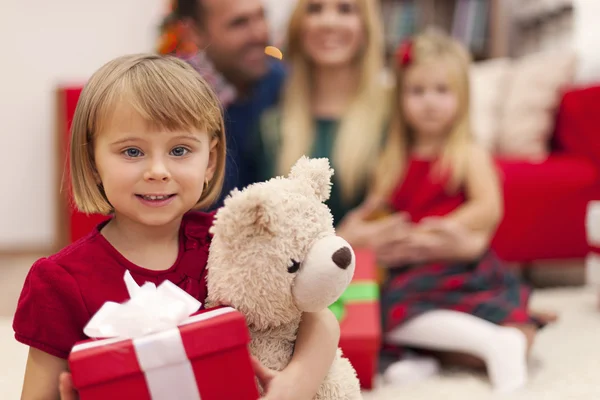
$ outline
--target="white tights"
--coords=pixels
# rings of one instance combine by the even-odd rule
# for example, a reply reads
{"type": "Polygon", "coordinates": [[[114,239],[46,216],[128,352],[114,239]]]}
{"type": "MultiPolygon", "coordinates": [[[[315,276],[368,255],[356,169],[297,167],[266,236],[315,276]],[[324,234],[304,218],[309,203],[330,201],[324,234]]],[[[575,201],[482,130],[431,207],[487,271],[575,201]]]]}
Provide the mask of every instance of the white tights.
{"type": "MultiPolygon", "coordinates": [[[[495,389],[501,392],[510,392],[523,386],[527,380],[527,370],[526,353],[527,341],[525,335],[516,328],[500,326],[469,314],[450,310],[434,310],[416,317],[401,325],[386,336],[386,340],[392,344],[432,350],[464,353],[475,356],[483,360],[486,365],[490,379],[495,389]]],[[[399,368],[404,361],[402,360],[391,366],[387,378],[393,381],[393,371],[406,371],[406,368],[399,368]]]]}

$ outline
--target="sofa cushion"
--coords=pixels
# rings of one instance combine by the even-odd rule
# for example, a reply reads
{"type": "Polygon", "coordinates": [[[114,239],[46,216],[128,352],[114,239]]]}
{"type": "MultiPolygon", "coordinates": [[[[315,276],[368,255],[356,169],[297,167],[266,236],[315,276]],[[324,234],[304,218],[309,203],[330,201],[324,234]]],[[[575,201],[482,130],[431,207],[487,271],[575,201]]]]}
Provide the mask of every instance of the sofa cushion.
{"type": "Polygon", "coordinates": [[[499,168],[504,192],[504,217],[492,242],[492,246],[505,261],[523,262],[548,259],[575,258],[585,257],[588,249],[585,237],[585,214],[588,201],[593,198],[600,199],[600,174],[595,164],[585,157],[553,154],[543,161],[538,163],[497,158],[496,162],[499,168]]]}
{"type": "Polygon", "coordinates": [[[470,113],[473,135],[476,142],[490,151],[495,151],[497,146],[500,130],[499,122],[502,108],[507,92],[507,83],[509,80],[511,68],[511,61],[507,58],[496,58],[472,64],[470,71],[470,113]]]}
{"type": "Polygon", "coordinates": [[[598,107],[600,103],[600,86],[593,86],[582,88],[574,88],[565,93],[558,116],[556,127],[556,132],[554,138],[556,149],[575,154],[583,155],[594,161],[600,166],[600,113],[598,107]]]}
{"type": "Polygon", "coordinates": [[[558,109],[564,88],[571,84],[575,73],[576,59],[574,53],[562,51],[545,51],[525,56],[512,63],[510,78],[507,83],[506,95],[499,120],[500,124],[500,131],[498,139],[498,153],[515,158],[540,161],[549,155],[551,137],[554,129],[555,115],[558,109]]]}

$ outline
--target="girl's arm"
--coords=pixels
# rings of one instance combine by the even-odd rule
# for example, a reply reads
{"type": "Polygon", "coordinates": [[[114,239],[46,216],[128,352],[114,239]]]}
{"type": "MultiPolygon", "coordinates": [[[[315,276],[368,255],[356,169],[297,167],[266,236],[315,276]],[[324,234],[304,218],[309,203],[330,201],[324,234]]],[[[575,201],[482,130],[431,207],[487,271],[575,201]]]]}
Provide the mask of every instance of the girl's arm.
{"type": "Polygon", "coordinates": [[[328,309],[313,313],[304,313],[300,325],[293,356],[287,367],[281,372],[270,370],[261,365],[257,360],[253,360],[256,374],[266,391],[264,399],[273,400],[293,399],[308,400],[314,397],[332,365],[338,345],[340,334],[339,324],[333,313],[328,309]]]}
{"type": "Polygon", "coordinates": [[[477,233],[485,236],[488,241],[492,238],[501,219],[503,214],[503,201],[501,188],[496,167],[489,153],[480,147],[472,146],[470,150],[467,167],[466,182],[466,188],[467,202],[445,217],[446,218],[463,226],[477,233]]]}
{"type": "Polygon", "coordinates": [[[293,376],[297,377],[295,390],[301,390],[303,394],[298,398],[313,398],[330,370],[338,347],[340,336],[340,326],[334,314],[328,309],[313,313],[304,312],[300,325],[293,356],[285,371],[293,376]],[[302,385],[297,385],[297,382],[302,382],[302,385]]]}
{"type": "Polygon", "coordinates": [[[50,399],[54,400],[59,398],[59,376],[62,372],[67,371],[67,360],[62,359],[49,354],[35,348],[30,347],[27,361],[21,399],[26,400],[50,399]]]}

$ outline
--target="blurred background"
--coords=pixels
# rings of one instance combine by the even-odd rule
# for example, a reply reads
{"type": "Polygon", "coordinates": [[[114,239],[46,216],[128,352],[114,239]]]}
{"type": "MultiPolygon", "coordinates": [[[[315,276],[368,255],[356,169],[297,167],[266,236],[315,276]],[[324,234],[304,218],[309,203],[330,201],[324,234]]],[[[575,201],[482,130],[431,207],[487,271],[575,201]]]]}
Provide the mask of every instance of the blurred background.
{"type": "MultiPolygon", "coordinates": [[[[162,20],[170,8],[166,0],[107,0],[100,2],[65,0],[54,2],[5,0],[0,7],[1,46],[4,50],[0,83],[0,109],[3,127],[0,160],[6,173],[2,187],[4,196],[0,197],[0,252],[10,253],[51,249],[58,227],[56,185],[62,166],[57,157],[57,133],[56,92],[59,85],[79,85],[103,63],[120,54],[155,50],[162,20]]],[[[572,84],[588,84],[600,79],[600,52],[596,49],[600,39],[600,2],[593,0],[412,0],[381,0],[389,52],[399,40],[428,24],[440,25],[468,44],[478,60],[509,57],[522,57],[541,49],[556,50],[568,57],[575,53],[578,59],[572,84]]],[[[280,43],[290,10],[294,2],[290,0],[267,0],[266,5],[275,43],[280,43]]],[[[543,65],[543,69],[553,69],[550,65],[543,65]]]]}
{"type": "MultiPolygon", "coordinates": [[[[465,44],[475,58],[472,68],[473,122],[478,141],[507,163],[502,172],[511,179],[507,201],[512,205],[507,217],[495,246],[504,259],[525,271],[529,279],[545,279],[558,286],[589,284],[595,273],[588,270],[587,283],[585,260],[591,250],[586,240],[584,227],[586,207],[600,190],[600,134],[592,116],[600,113],[600,49],[600,0],[380,0],[387,53],[389,60],[400,41],[428,26],[437,25],[465,44]],[[573,156],[570,162],[551,161],[556,154],[573,156]],[[527,201],[533,195],[539,202],[527,201]]],[[[2,175],[0,203],[0,318],[0,354],[23,357],[22,349],[7,344],[12,336],[11,319],[24,278],[33,260],[53,252],[68,243],[72,226],[64,211],[64,200],[59,191],[64,165],[65,114],[64,89],[80,86],[103,63],[122,54],[157,50],[160,43],[161,25],[171,6],[168,0],[79,0],[33,1],[1,0],[0,5],[0,46],[3,50],[0,74],[0,164],[2,175]]],[[[294,0],[264,0],[273,44],[281,47],[294,0]]],[[[19,378],[21,361],[11,378],[0,368],[0,395],[10,379],[19,378]]],[[[5,399],[18,398],[14,388],[5,399]]]]}

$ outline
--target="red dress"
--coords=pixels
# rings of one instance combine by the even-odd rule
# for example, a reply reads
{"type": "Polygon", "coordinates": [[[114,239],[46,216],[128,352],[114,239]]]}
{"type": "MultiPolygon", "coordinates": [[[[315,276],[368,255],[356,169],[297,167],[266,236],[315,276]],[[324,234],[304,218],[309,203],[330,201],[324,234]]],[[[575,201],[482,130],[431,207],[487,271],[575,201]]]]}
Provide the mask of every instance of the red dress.
{"type": "MultiPolygon", "coordinates": [[[[448,309],[472,314],[496,324],[515,323],[532,323],[542,326],[529,316],[527,310],[531,290],[510,273],[492,251],[488,250],[483,256],[470,262],[442,263],[435,263],[420,265],[405,265],[391,268],[382,290],[382,306],[384,329],[389,331],[411,318],[427,311],[438,309],[448,309]]],[[[462,205],[467,198],[463,190],[453,194],[449,194],[443,181],[436,181],[431,172],[433,161],[414,159],[410,162],[405,177],[391,197],[391,205],[394,210],[408,212],[413,222],[418,222],[425,217],[446,215],[462,205]]]]}
{"type": "Polygon", "coordinates": [[[83,332],[83,328],[100,307],[108,301],[121,303],[130,299],[123,278],[127,269],[139,285],[147,281],[158,284],[168,279],[203,303],[207,295],[206,278],[206,267],[210,242],[209,230],[213,220],[213,214],[190,212],[183,217],[180,232],[178,258],[168,270],[160,271],[148,270],[133,264],[119,253],[104,237],[99,231],[108,221],[102,223],[86,236],[53,255],[36,261],[30,270],[21,293],[13,323],[16,339],[22,343],[66,360],[75,342],[87,339],[83,332]]]}

